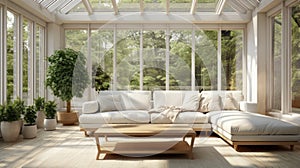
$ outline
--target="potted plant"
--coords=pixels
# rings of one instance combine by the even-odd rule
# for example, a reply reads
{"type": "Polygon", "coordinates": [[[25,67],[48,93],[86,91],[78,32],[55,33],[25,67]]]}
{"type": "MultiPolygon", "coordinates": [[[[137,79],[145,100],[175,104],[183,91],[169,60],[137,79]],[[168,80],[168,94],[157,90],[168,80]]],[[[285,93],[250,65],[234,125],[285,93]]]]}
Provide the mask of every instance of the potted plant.
{"type": "Polygon", "coordinates": [[[37,97],[39,98],[34,99],[35,109],[37,113],[36,124],[38,129],[39,128],[43,128],[44,124],[45,115],[44,112],[44,108],[45,98],[41,97],[37,97]]]}
{"type": "Polygon", "coordinates": [[[66,112],[58,112],[58,121],[63,123],[63,125],[71,125],[78,121],[77,113],[71,111],[71,101],[74,96],[78,97],[82,97],[85,89],[89,83],[89,79],[87,70],[85,66],[86,62],[86,57],[80,52],[69,48],[65,48],[67,49],[56,50],[53,55],[47,58],[49,65],[46,76],[47,76],[46,82],[46,86],[50,87],[50,88],[55,96],[59,97],[62,101],[66,101],[67,107],[66,112]]]}
{"type": "Polygon", "coordinates": [[[34,106],[29,106],[25,109],[24,118],[25,122],[23,126],[22,132],[23,136],[23,138],[27,139],[34,138],[37,136],[37,129],[36,120],[37,116],[36,115],[36,111],[34,106]]]}
{"type": "Polygon", "coordinates": [[[24,101],[18,98],[13,102],[12,102],[9,100],[7,104],[2,105],[1,116],[1,131],[3,140],[7,142],[12,142],[17,140],[19,136],[21,128],[20,123],[21,125],[20,119],[21,121],[21,114],[25,113],[24,112],[25,107],[24,105],[24,101]]]}
{"type": "Polygon", "coordinates": [[[55,116],[56,112],[56,103],[53,101],[49,101],[44,104],[44,108],[45,116],[46,116],[44,120],[44,129],[48,131],[53,130],[57,129],[56,128],[56,124],[57,124],[55,116]]]}

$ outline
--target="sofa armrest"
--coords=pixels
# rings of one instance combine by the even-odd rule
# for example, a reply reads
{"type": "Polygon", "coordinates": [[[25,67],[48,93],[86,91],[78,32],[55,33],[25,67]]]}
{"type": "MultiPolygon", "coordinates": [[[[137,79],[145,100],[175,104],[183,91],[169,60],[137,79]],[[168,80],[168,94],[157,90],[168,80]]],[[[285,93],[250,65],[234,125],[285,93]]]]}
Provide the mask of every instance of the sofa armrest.
{"type": "Polygon", "coordinates": [[[241,111],[254,112],[256,113],[257,111],[257,103],[248,102],[244,101],[242,101],[238,104],[240,105],[240,109],[241,111]]]}
{"type": "Polygon", "coordinates": [[[87,101],[89,102],[84,102],[82,105],[82,114],[86,114],[98,112],[99,110],[99,105],[97,101],[87,101]]]}

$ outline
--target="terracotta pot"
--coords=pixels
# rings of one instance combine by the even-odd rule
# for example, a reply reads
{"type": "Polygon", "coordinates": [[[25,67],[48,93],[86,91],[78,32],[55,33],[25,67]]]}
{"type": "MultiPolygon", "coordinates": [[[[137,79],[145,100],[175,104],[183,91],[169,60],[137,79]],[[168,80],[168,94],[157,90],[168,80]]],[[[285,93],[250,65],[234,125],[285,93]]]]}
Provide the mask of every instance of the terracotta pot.
{"type": "Polygon", "coordinates": [[[44,123],[45,115],[43,111],[38,111],[37,114],[36,122],[37,128],[44,128],[44,123]]]}
{"type": "Polygon", "coordinates": [[[44,130],[49,131],[55,130],[56,128],[56,123],[57,125],[56,119],[44,119],[44,130]]]}
{"type": "Polygon", "coordinates": [[[1,124],[1,129],[2,137],[5,142],[12,142],[17,141],[19,136],[20,130],[20,121],[6,122],[8,121],[2,121],[1,124]]]}
{"type": "Polygon", "coordinates": [[[23,138],[27,139],[31,139],[36,137],[37,135],[37,125],[24,125],[22,130],[23,138]]]}
{"type": "Polygon", "coordinates": [[[77,122],[78,122],[77,112],[68,112],[70,113],[64,112],[57,112],[58,123],[59,122],[60,122],[64,125],[73,125],[77,122]]]}

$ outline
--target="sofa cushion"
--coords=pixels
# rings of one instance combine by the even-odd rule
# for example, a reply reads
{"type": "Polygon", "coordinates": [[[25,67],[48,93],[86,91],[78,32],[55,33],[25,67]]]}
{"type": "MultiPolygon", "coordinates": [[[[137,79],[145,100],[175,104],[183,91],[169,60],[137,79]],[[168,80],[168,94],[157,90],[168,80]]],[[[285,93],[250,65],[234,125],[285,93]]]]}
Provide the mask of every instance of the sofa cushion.
{"type": "Polygon", "coordinates": [[[275,135],[300,134],[300,127],[296,125],[273,118],[268,116],[257,114],[246,112],[233,111],[229,112],[224,112],[220,111],[218,112],[214,112],[210,114],[210,120],[212,124],[222,129],[230,134],[235,135],[275,135]]]}
{"type": "Polygon", "coordinates": [[[223,109],[226,110],[239,110],[239,102],[238,100],[234,98],[232,93],[226,93],[225,100],[224,98],[223,105],[223,109]]]}
{"type": "Polygon", "coordinates": [[[198,111],[202,112],[217,111],[222,109],[222,105],[221,98],[219,95],[214,93],[210,94],[211,93],[203,94],[201,92],[200,97],[199,107],[198,111]]]}
{"type": "Polygon", "coordinates": [[[148,123],[150,122],[150,118],[148,112],[149,111],[141,110],[132,110],[130,111],[112,111],[97,113],[88,114],[84,114],[80,115],[79,120],[80,123],[85,124],[83,123],[96,124],[118,124],[137,123],[148,123]]]}
{"type": "Polygon", "coordinates": [[[98,96],[98,101],[100,105],[100,112],[113,111],[123,110],[122,109],[121,99],[120,95],[102,95],[98,96]]]}
{"type": "Polygon", "coordinates": [[[185,111],[197,111],[199,106],[199,100],[200,98],[198,92],[185,92],[184,95],[184,97],[182,105],[182,110],[185,111]]]}
{"type": "Polygon", "coordinates": [[[181,107],[182,105],[184,96],[182,91],[154,91],[153,96],[154,105],[154,109],[161,108],[159,107],[166,106],[176,106],[181,107]]]}
{"type": "Polygon", "coordinates": [[[147,110],[151,109],[151,95],[149,94],[144,94],[147,92],[143,92],[137,93],[139,92],[134,93],[130,93],[130,92],[126,94],[122,94],[122,99],[124,107],[124,110],[147,110]]]}
{"type": "Polygon", "coordinates": [[[84,102],[82,106],[83,106],[82,109],[82,113],[86,113],[86,114],[90,113],[94,113],[98,111],[99,110],[99,106],[97,101],[87,101],[89,102],[84,102]]]}
{"type": "MultiPolygon", "coordinates": [[[[193,112],[180,112],[175,120],[174,124],[175,123],[185,123],[189,124],[204,123],[208,123],[208,117],[204,114],[200,112],[195,112],[191,111],[193,112]]],[[[151,123],[161,123],[163,124],[172,123],[172,122],[169,118],[164,115],[160,113],[151,113],[151,123]]]]}

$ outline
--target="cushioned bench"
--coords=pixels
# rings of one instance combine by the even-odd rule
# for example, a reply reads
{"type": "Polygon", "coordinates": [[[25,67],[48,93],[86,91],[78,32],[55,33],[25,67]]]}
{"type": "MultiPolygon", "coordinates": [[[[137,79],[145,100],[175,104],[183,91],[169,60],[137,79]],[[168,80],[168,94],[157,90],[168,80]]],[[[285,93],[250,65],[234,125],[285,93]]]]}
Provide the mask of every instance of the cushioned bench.
{"type": "Polygon", "coordinates": [[[232,145],[237,151],[238,145],[290,145],[291,149],[293,149],[293,146],[299,144],[300,136],[300,127],[292,123],[282,121],[268,116],[253,113],[231,110],[233,111],[214,111],[208,113],[209,121],[212,125],[213,131],[219,135],[225,140],[232,145]]]}

